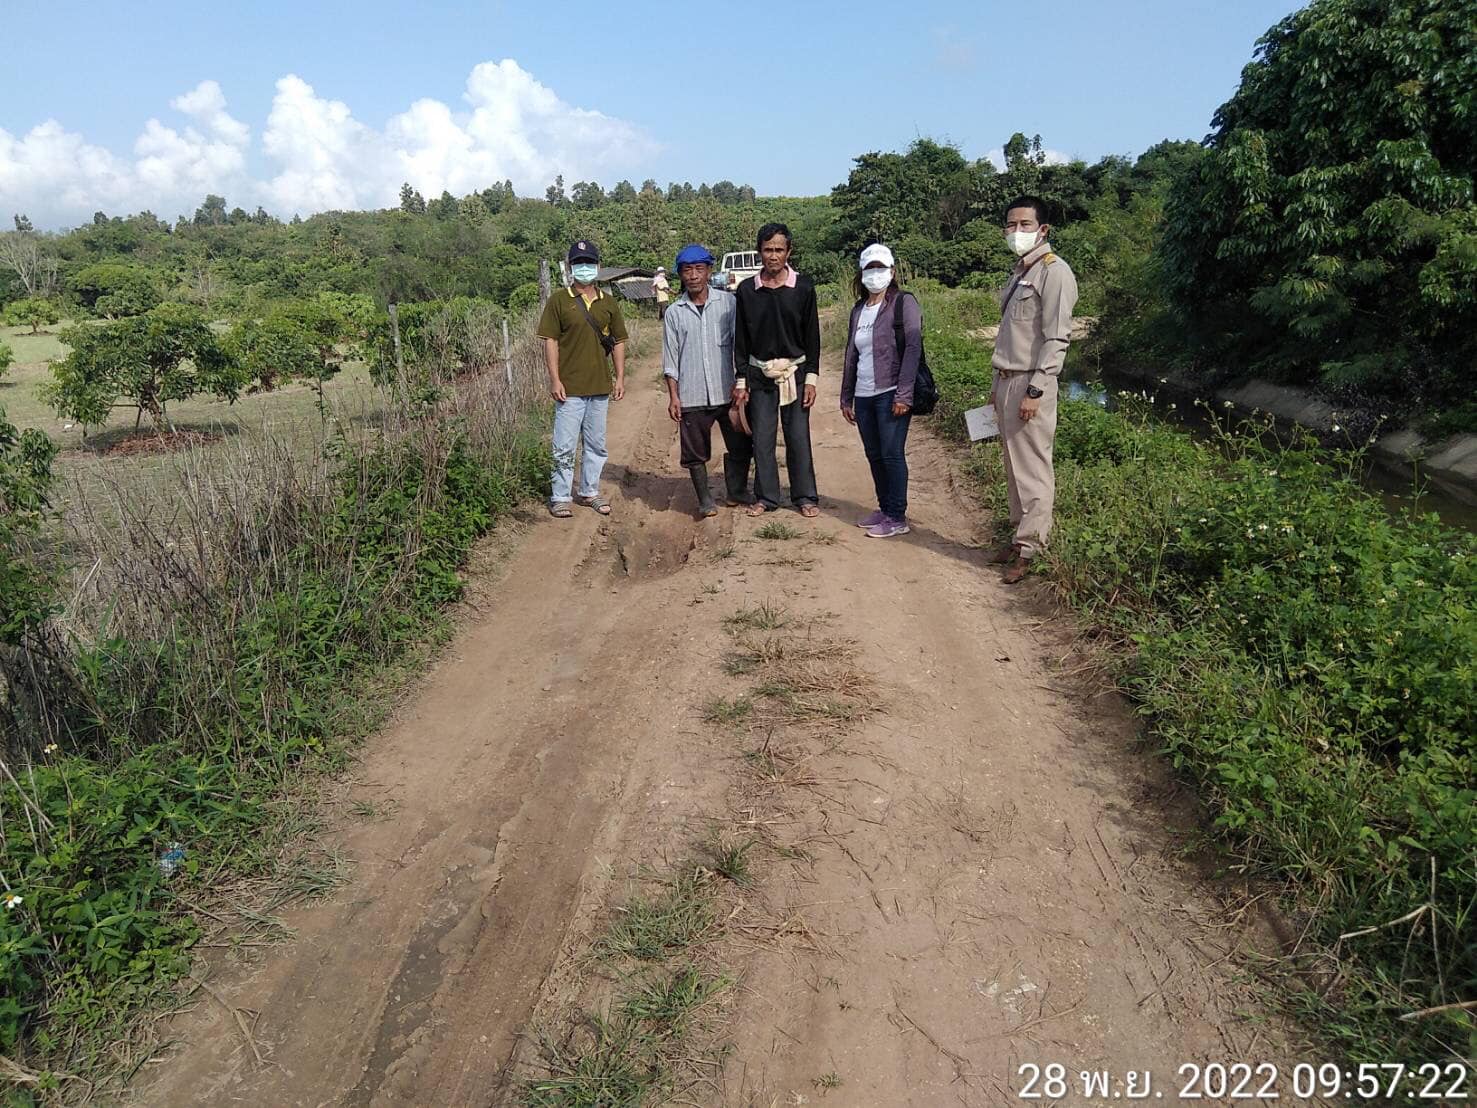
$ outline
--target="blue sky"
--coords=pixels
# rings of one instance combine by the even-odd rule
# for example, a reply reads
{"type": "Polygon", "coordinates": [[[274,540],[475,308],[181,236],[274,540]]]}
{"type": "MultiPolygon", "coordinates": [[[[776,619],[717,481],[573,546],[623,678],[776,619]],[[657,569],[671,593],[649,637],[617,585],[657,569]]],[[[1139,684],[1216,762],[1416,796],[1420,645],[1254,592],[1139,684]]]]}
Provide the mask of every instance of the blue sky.
{"type": "Polygon", "coordinates": [[[12,0],[6,10],[7,65],[0,73],[0,217],[21,209],[48,226],[146,205],[167,218],[191,209],[208,186],[234,203],[285,211],[380,203],[407,176],[426,192],[467,191],[497,173],[531,193],[562,170],[569,184],[580,177],[748,182],[764,194],[816,194],[844,179],[853,156],[872,149],[900,149],[920,134],[953,141],[970,157],[984,156],[1016,130],[1041,134],[1048,149],[1093,160],[1107,153],[1136,153],[1161,138],[1202,138],[1215,109],[1232,92],[1260,34],[1299,5],[1286,0],[1092,0],[877,3],[541,4],[514,1],[398,4],[261,0],[253,5],[12,0]]]}

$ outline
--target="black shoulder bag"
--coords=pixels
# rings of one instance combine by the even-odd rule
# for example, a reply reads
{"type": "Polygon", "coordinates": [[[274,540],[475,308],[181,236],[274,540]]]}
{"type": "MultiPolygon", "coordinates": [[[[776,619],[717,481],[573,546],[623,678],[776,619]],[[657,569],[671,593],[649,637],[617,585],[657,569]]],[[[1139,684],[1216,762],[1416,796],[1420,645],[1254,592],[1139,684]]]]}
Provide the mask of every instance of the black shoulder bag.
{"type": "MultiPolygon", "coordinates": [[[[912,414],[929,415],[935,410],[938,399],[938,390],[931,371],[928,366],[922,344],[920,327],[920,346],[919,359],[913,394],[912,414]]],[[[903,299],[911,294],[900,292],[895,302],[894,332],[900,372],[905,345],[903,299]]]]}

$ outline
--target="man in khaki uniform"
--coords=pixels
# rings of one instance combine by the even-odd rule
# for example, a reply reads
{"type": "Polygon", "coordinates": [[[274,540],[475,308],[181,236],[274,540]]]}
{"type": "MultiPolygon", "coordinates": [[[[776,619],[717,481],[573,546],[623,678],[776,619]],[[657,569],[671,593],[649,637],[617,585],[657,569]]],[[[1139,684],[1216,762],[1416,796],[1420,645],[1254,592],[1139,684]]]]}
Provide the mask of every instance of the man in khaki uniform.
{"type": "Polygon", "coordinates": [[[1020,259],[1001,297],[1002,317],[993,355],[994,376],[992,397],[1001,431],[1013,540],[991,559],[998,564],[1009,563],[1003,579],[1008,584],[1018,583],[1029,571],[1031,560],[1043,551],[1051,528],[1054,497],[1053,446],[1057,417],[1058,380],[1069,344],[1073,310],[1078,294],[1076,279],[1070,267],[1050,250],[1045,205],[1038,197],[1026,196],[1013,201],[1007,209],[1004,229],[1007,243],[1020,259]]]}
{"type": "Polygon", "coordinates": [[[653,280],[653,290],[658,308],[659,320],[664,320],[670,298],[670,285],[663,267],[659,267],[653,280]]]}

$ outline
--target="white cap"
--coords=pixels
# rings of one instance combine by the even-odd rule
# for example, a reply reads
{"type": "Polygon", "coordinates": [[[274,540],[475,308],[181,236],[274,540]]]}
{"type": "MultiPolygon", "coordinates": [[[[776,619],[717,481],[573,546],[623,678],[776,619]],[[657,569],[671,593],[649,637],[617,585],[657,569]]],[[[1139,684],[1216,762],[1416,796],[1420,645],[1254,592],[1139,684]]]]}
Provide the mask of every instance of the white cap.
{"type": "Polygon", "coordinates": [[[872,262],[879,261],[888,268],[895,268],[895,260],[892,252],[887,246],[880,243],[875,243],[866,247],[861,253],[858,267],[864,269],[872,262]]]}

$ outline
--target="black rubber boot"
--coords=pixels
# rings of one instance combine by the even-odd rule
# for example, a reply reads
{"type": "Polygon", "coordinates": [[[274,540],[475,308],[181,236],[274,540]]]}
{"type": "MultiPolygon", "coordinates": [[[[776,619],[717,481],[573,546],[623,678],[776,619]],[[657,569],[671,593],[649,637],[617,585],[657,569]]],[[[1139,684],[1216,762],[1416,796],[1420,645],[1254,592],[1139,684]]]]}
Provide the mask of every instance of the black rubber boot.
{"type": "Polygon", "coordinates": [[[689,467],[689,472],[698,501],[698,516],[709,517],[717,514],[717,509],[711,494],[706,466],[702,465],[694,465],[689,467]]]}

